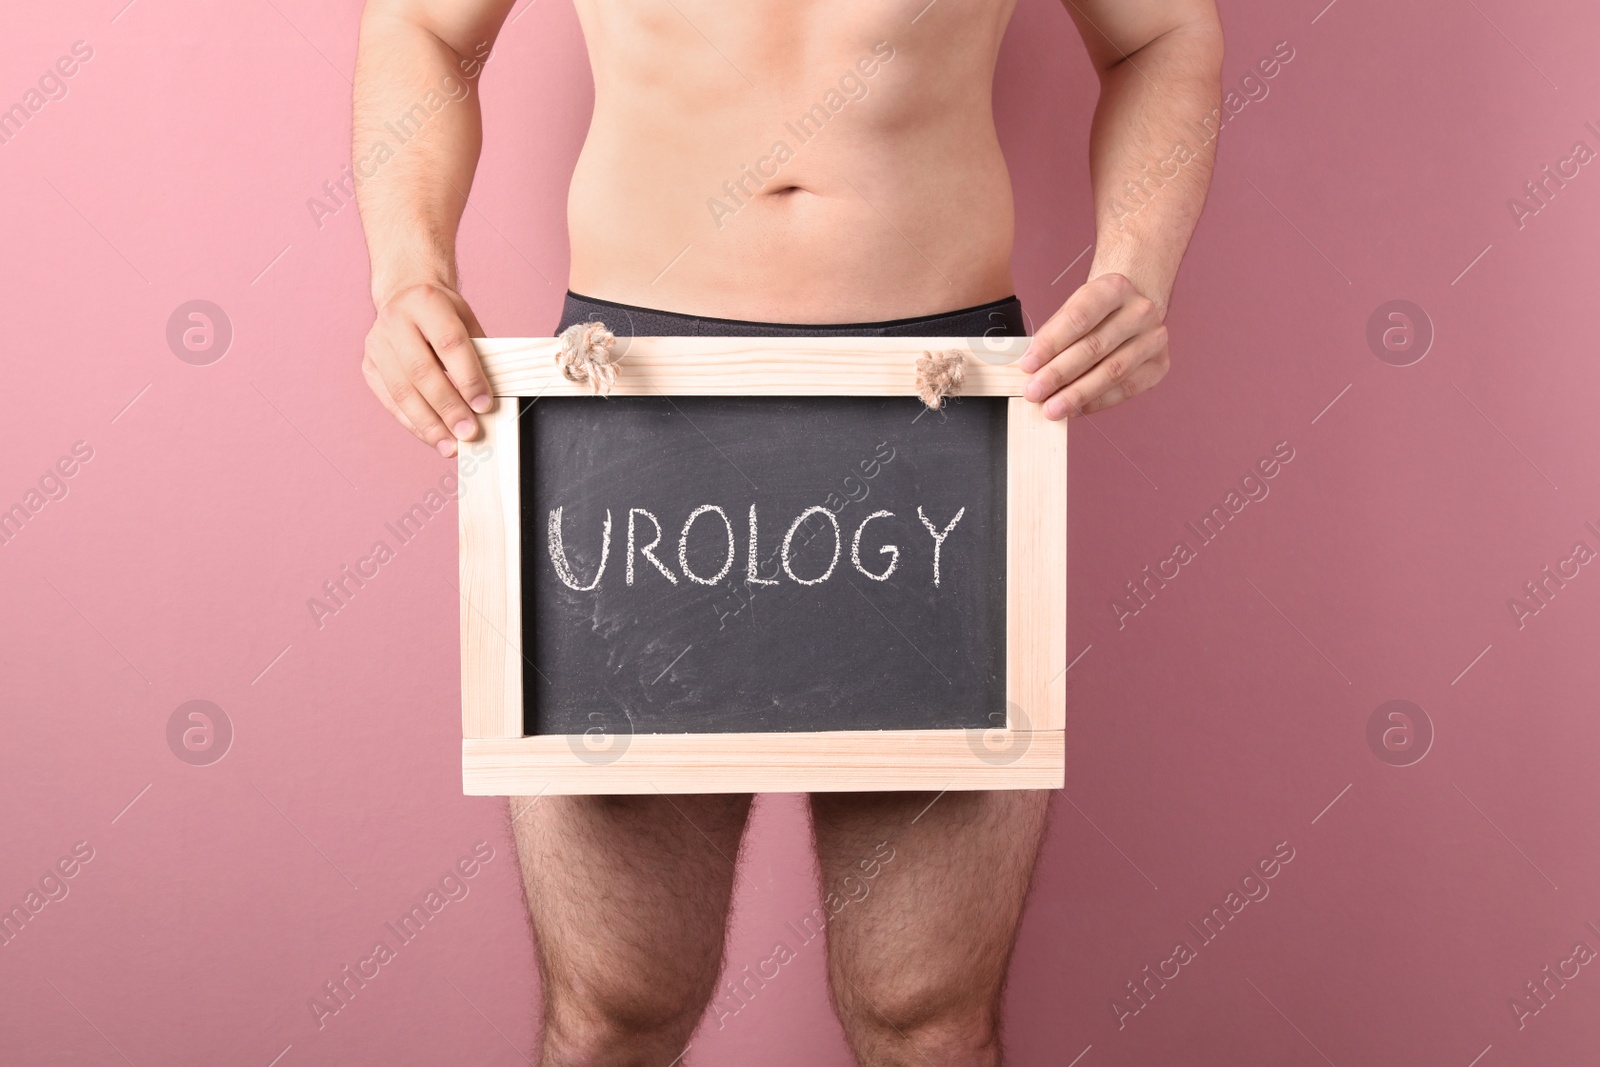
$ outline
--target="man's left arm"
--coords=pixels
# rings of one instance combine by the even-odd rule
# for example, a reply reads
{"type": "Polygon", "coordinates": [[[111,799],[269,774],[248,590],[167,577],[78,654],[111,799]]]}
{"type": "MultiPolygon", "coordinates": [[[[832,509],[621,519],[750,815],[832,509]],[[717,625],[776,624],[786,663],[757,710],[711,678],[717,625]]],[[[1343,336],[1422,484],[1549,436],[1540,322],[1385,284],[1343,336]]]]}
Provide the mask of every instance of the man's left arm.
{"type": "Polygon", "coordinates": [[[1043,405],[1049,419],[1092,413],[1146,391],[1164,376],[1170,364],[1165,317],[1174,279],[1204,203],[1213,165],[1219,110],[1222,33],[1213,0],[1064,0],[1100,77],[1101,91],[1090,134],[1091,178],[1096,219],[1096,244],[1088,279],[1037,332],[1019,366],[1031,375],[1024,396],[1043,405]]]}

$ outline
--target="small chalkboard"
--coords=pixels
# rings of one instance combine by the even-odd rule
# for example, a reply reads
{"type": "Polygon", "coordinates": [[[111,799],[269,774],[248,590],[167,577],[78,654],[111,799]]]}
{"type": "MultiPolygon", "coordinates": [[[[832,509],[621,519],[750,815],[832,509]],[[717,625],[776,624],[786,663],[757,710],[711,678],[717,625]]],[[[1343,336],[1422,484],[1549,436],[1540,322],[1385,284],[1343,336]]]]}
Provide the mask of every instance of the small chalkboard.
{"type": "Polygon", "coordinates": [[[524,648],[526,734],[711,732],[989,727],[1005,719],[1005,506],[1006,400],[964,397],[935,413],[908,397],[662,397],[524,399],[521,403],[522,569],[524,648]]]}
{"type": "Polygon", "coordinates": [[[1017,397],[1025,376],[1008,364],[972,357],[963,394],[932,410],[913,395],[915,358],[930,347],[982,350],[983,340],[629,338],[612,396],[592,397],[554,372],[552,340],[477,342],[500,402],[484,420],[485,439],[463,451],[460,465],[464,778],[468,793],[507,794],[1030,787],[1061,785],[1065,655],[1065,428],[1017,397]]]}

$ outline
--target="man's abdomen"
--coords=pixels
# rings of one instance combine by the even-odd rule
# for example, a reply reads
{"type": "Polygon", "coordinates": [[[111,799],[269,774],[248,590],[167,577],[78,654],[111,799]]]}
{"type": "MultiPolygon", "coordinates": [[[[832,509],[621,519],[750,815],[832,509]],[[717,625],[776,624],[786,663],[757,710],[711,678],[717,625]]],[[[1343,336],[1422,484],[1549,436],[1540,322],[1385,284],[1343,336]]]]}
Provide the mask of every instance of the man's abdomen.
{"type": "Polygon", "coordinates": [[[810,23],[821,8],[733,9],[737,16],[683,5],[686,18],[704,21],[705,35],[681,21],[644,22],[598,0],[579,6],[596,71],[596,112],[569,191],[570,289],[621,303],[727,318],[790,322],[861,321],[934,314],[1011,295],[1012,202],[1008,175],[994,132],[989,94],[994,58],[1010,4],[997,4],[974,23],[970,8],[940,22],[933,7],[923,18],[851,15],[810,23]]]}

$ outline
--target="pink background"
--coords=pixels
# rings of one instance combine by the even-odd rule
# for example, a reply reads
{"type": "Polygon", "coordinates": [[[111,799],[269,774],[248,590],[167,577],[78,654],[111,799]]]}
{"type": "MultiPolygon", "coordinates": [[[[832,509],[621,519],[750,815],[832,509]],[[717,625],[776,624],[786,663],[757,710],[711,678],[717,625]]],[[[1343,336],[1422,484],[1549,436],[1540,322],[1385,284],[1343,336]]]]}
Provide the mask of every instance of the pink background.
{"type": "MultiPolygon", "coordinates": [[[[1600,180],[1587,166],[1519,229],[1506,202],[1600,123],[1594,10],[1578,3],[1226,3],[1229,87],[1285,40],[1296,55],[1223,132],[1219,175],[1174,300],[1172,374],[1151,396],[1072,427],[1069,768],[1015,959],[1006,1025],[1015,1064],[1554,1065],[1591,1062],[1600,1039],[1600,967],[1586,966],[1519,1028],[1509,1001],[1582,941],[1600,950],[1596,694],[1600,577],[1585,566],[1519,629],[1507,601],[1600,525],[1593,324],[1600,180]],[[1179,539],[1281,440],[1295,450],[1269,489],[1121,628],[1109,602],[1179,539]],[[1110,1004],[1281,841],[1295,853],[1270,886],[1120,1029],[1110,1004]],[[1397,368],[1368,348],[1367,318],[1391,298],[1420,304],[1437,335],[1423,360],[1397,368]],[[1367,743],[1368,717],[1391,698],[1418,703],[1437,734],[1425,759],[1397,767],[1367,743]]],[[[0,278],[8,329],[0,509],[18,503],[78,440],[94,455],[0,552],[2,907],[9,910],[79,840],[94,856],[0,954],[0,1061],[9,1064],[517,1064],[535,1045],[535,976],[500,802],[460,796],[454,508],[440,515],[320,630],[305,604],[450,469],[399,431],[368,394],[356,367],[371,312],[355,209],[315,222],[306,204],[346,162],[357,4],[98,2],[37,6],[0,36],[0,105],[17,100],[79,39],[94,55],[0,152],[0,278]],[[428,928],[319,1031],[307,1003],[481,840],[495,856],[428,928]],[[192,698],[219,704],[236,731],[224,760],[194,767],[168,749],[167,719],[192,698]],[[235,333],[223,359],[194,367],[168,350],[167,317],[193,298],[220,304],[235,333]]],[[[573,12],[563,2],[520,7],[485,74],[488,143],[461,242],[467,296],[494,335],[547,335],[565,279],[564,190],[592,92],[573,12]]],[[[996,106],[1018,193],[1017,284],[1036,321],[1083,279],[1092,232],[1083,154],[1094,85],[1060,6],[1023,2],[1002,54],[996,106]]],[[[814,946],[725,1028],[703,1027],[688,1058],[701,1064],[846,1064],[814,946]]],[[[732,968],[766,957],[783,924],[813,908],[801,806],[776,795],[759,803],[728,957],[732,968]]]]}

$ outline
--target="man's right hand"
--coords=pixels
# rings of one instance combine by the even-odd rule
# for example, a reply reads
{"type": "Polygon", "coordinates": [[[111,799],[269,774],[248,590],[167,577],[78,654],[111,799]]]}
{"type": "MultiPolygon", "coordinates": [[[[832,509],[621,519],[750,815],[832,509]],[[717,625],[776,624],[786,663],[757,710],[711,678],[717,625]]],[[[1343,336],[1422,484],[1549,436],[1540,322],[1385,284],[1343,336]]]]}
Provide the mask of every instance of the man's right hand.
{"type": "Polygon", "coordinates": [[[479,427],[473,412],[486,413],[493,405],[493,398],[470,337],[483,337],[483,330],[461,295],[440,284],[419,284],[397,291],[379,306],[375,322],[366,338],[362,372],[369,386],[386,409],[415,436],[448,457],[455,456],[458,442],[474,439],[479,427]]]}

